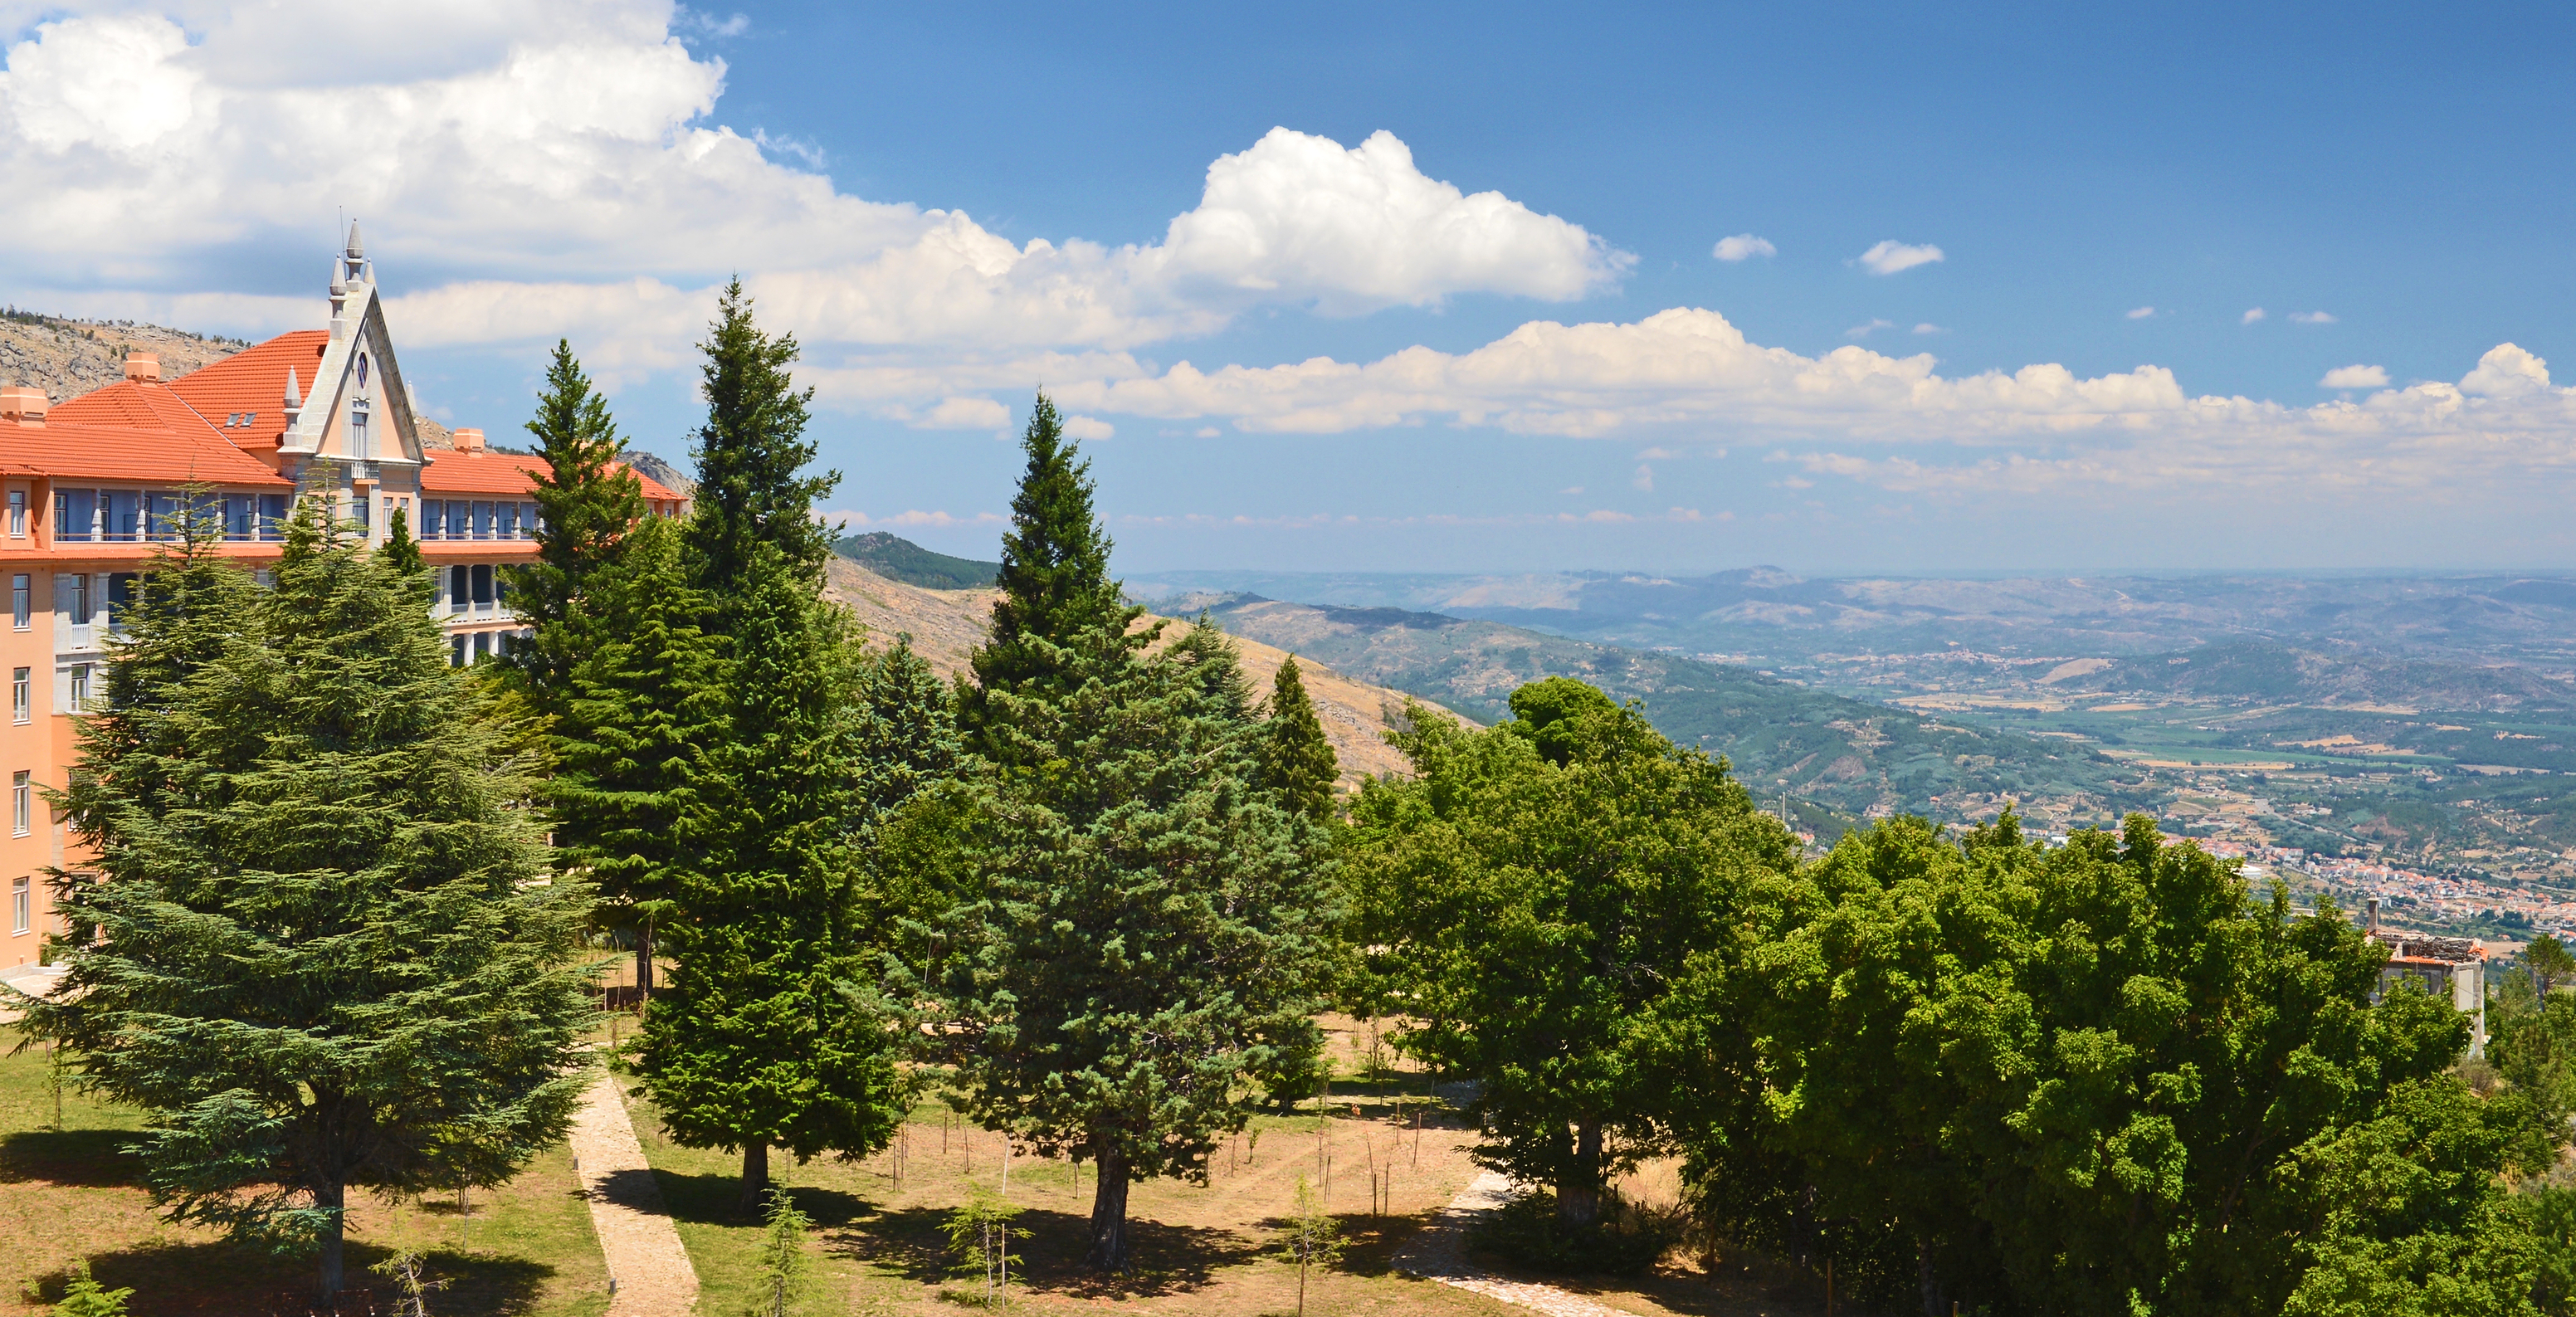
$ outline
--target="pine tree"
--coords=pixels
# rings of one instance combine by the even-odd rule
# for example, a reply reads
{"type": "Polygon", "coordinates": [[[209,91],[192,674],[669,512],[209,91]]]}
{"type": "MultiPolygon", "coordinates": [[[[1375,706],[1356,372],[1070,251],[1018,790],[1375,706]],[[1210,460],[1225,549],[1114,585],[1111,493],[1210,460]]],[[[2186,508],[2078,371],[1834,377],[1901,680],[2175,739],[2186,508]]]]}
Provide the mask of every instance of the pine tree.
{"type": "Polygon", "coordinates": [[[505,756],[474,678],[451,667],[419,589],[307,500],[291,522],[272,591],[223,581],[202,544],[155,566],[109,665],[122,708],[78,729],[81,760],[62,803],[97,858],[89,872],[57,875],[70,968],[64,991],[30,1006],[28,1028],[71,1047],[84,1086],[152,1113],[139,1147],[146,1185],[172,1219],[319,1250],[319,1288],[341,1288],[343,1208],[351,1184],[409,1192],[500,1179],[564,1133],[584,1082],[576,1043],[592,1017],[574,955],[588,896],[571,881],[547,882],[542,836],[521,805],[534,787],[505,756]]]}
{"type": "Polygon", "coordinates": [[[1053,402],[1039,393],[1021,444],[1028,460],[1013,504],[1011,529],[1005,536],[989,640],[970,655],[973,684],[959,683],[959,717],[971,747],[991,758],[999,755],[1000,741],[990,733],[989,691],[1064,690],[1066,678],[1058,651],[1084,632],[1103,629],[1118,635],[1144,610],[1124,605],[1118,585],[1108,576],[1112,542],[1096,521],[1088,460],[1079,457],[1078,444],[1065,436],[1053,402]]]}
{"type": "Polygon", "coordinates": [[[613,925],[630,930],[635,945],[637,984],[648,1000],[653,989],[655,929],[675,916],[680,880],[695,850],[705,771],[703,756],[730,736],[732,705],[724,689],[723,640],[700,629],[706,601],[689,586],[676,523],[647,519],[624,541],[621,554],[596,572],[580,605],[579,627],[593,642],[571,671],[563,715],[553,722],[558,772],[552,784],[557,840],[567,857],[585,868],[613,925]]]}
{"type": "Polygon", "coordinates": [[[805,1160],[826,1151],[862,1156],[886,1144],[899,1120],[894,1042],[859,919],[855,833],[864,820],[863,761],[848,700],[860,657],[841,615],[819,600],[801,568],[764,543],[752,550],[752,578],[735,605],[732,653],[722,685],[731,695],[726,736],[699,752],[697,799],[680,829],[690,846],[665,934],[676,968],[646,1014],[638,1066],[674,1140],[685,1146],[736,1148],[743,1153],[742,1211],[756,1213],[768,1187],[768,1152],[775,1145],[805,1160]]]}
{"type": "Polygon", "coordinates": [[[866,771],[864,790],[867,819],[871,827],[899,808],[920,789],[954,775],[961,750],[950,688],[911,646],[908,634],[881,652],[871,654],[858,683],[855,713],[859,719],[859,754],[866,771]]]}
{"type": "Polygon", "coordinates": [[[526,425],[545,467],[534,472],[532,495],[539,513],[537,561],[502,568],[511,609],[531,628],[534,636],[510,651],[509,668],[545,712],[558,713],[567,697],[571,670],[591,643],[579,625],[579,604],[592,579],[612,562],[622,541],[647,514],[637,477],[619,461],[623,446],[602,396],[596,394],[566,340],[558,340],[534,417],[526,425]]]}
{"type": "Polygon", "coordinates": [[[1339,764],[1306,691],[1294,655],[1282,660],[1266,710],[1259,753],[1262,781],[1279,795],[1285,807],[1321,822],[1330,821],[1334,806],[1333,788],[1339,777],[1339,764]]]}
{"type": "Polygon", "coordinates": [[[1215,1139],[1243,1128],[1257,1099],[1256,1077],[1311,1031],[1324,937],[1333,917],[1319,829],[1257,786],[1239,676],[1221,636],[1202,631],[1151,660],[1140,659],[1115,614],[1058,646],[1039,635],[1025,638],[1059,678],[1029,689],[985,692],[1002,763],[1048,764],[1047,771],[994,773],[977,822],[976,888],[945,924],[950,953],[934,967],[934,991],[945,1011],[935,1037],[956,1064],[971,1114],[1039,1153],[1092,1161],[1098,1170],[1087,1265],[1112,1273],[1129,1267],[1126,1203],[1130,1183],[1157,1175],[1204,1181],[1215,1139]]]}
{"type": "MultiPolygon", "coordinates": [[[[830,532],[812,517],[813,506],[840,482],[837,471],[806,478],[797,474],[816,457],[817,447],[803,437],[812,390],[796,391],[788,368],[800,355],[793,335],[769,335],[754,322],[754,301],[736,277],[725,287],[703,351],[702,390],[710,411],[692,449],[700,477],[688,536],[699,585],[722,607],[749,578],[754,547],[766,543],[799,573],[818,578],[830,550],[830,532]]],[[[716,629],[730,629],[720,615],[716,629]]]]}
{"type": "Polygon", "coordinates": [[[380,550],[388,564],[397,572],[406,575],[426,572],[425,556],[409,530],[407,510],[397,505],[389,515],[386,538],[380,550]]]}

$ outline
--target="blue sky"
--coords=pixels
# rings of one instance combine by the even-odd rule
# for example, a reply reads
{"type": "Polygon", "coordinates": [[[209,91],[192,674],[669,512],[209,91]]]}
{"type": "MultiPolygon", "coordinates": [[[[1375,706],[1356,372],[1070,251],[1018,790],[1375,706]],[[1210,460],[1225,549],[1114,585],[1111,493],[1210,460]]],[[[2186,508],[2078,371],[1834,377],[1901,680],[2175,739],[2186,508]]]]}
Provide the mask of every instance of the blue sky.
{"type": "Polygon", "coordinates": [[[363,215],[424,402],[456,422],[514,430],[554,334],[594,361],[636,443],[675,456],[693,409],[687,348],[712,283],[736,269],[809,345],[825,459],[847,477],[829,510],[952,552],[989,553],[1017,461],[1008,437],[1040,382],[1083,418],[1122,567],[1704,571],[1767,561],[1803,571],[2575,567],[2576,400],[2541,363],[2571,361],[2566,12],[2200,7],[1116,7],[749,7],[716,12],[539,2],[398,15],[169,4],[13,12],[3,109],[21,190],[7,205],[9,301],[253,334],[312,324],[335,210],[363,215]]]}

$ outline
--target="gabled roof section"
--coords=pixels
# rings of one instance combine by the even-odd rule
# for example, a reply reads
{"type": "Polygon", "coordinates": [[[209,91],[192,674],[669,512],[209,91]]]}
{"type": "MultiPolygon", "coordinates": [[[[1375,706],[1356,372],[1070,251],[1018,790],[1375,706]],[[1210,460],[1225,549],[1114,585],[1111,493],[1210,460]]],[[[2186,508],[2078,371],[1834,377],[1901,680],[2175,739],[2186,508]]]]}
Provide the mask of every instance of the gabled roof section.
{"type": "Polygon", "coordinates": [[[331,335],[325,330],[304,330],[280,335],[172,381],[167,388],[217,427],[226,439],[252,452],[273,452],[287,427],[286,401],[289,373],[293,374],[297,399],[309,391],[331,335]],[[247,425],[227,424],[235,417],[249,417],[247,425]]]}
{"type": "Polygon", "coordinates": [[[357,227],[353,224],[345,251],[335,258],[330,293],[332,316],[315,377],[307,387],[305,405],[279,442],[281,453],[329,454],[335,435],[345,432],[341,419],[364,405],[370,433],[391,432],[394,442],[378,447],[374,459],[419,461],[423,455],[406,387],[386,328],[371,263],[365,259],[357,227]]]}
{"type": "Polygon", "coordinates": [[[41,426],[0,425],[0,471],[63,480],[101,480],[171,487],[191,481],[226,487],[292,488],[291,484],[260,461],[223,440],[214,429],[200,422],[180,428],[52,420],[41,426]]]}

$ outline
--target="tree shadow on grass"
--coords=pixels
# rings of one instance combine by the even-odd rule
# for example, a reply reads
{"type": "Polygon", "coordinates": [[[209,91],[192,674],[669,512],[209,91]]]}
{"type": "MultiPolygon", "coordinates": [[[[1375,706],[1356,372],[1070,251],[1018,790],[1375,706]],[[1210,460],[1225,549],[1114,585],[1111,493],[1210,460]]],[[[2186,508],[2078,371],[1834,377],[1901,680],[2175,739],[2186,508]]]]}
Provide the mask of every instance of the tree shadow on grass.
{"type": "MultiPolygon", "coordinates": [[[[215,1242],[147,1245],[90,1256],[92,1276],[108,1289],[130,1287],[136,1291],[127,1304],[132,1317],[297,1317],[320,1310],[312,1297],[314,1262],[310,1256],[283,1256],[253,1247],[215,1242]]],[[[424,1275],[438,1284],[431,1307],[443,1317],[517,1317],[534,1312],[556,1268],[531,1259],[435,1249],[424,1257],[424,1275]]],[[[347,1294],[372,1290],[374,1310],[391,1312],[396,1286],[367,1270],[390,1252],[379,1246],[351,1241],[345,1255],[347,1294]]],[[[39,1302],[58,1302],[72,1277],[58,1270],[33,1280],[39,1302]]],[[[366,1311],[344,1298],[344,1312],[366,1311]]]]}
{"type": "Polygon", "coordinates": [[[79,1187],[115,1187],[141,1183],[142,1161],[122,1150],[141,1136],[131,1129],[74,1129],[61,1131],[20,1131],[0,1138],[0,1182],[40,1182],[79,1187]]]}
{"type": "MultiPolygon", "coordinates": [[[[1031,1291],[1087,1299],[1129,1299],[1182,1294],[1211,1284],[1216,1270],[1249,1262],[1262,1251],[1261,1243],[1226,1229],[1175,1225],[1131,1216],[1128,1225],[1133,1273],[1126,1276],[1098,1276],[1083,1267],[1091,1229],[1088,1215],[1030,1208],[1015,1217],[1015,1225],[1031,1234],[1015,1244],[1013,1282],[1031,1291]]],[[[949,1250],[944,1227],[949,1212],[935,1207],[869,1212],[830,1232],[828,1245],[836,1254],[927,1284],[955,1277],[957,1260],[949,1250]]]]}
{"type": "MultiPolygon", "coordinates": [[[[728,1226],[760,1225],[761,1215],[740,1212],[740,1179],[733,1175],[685,1174],[664,1170],[649,1171],[657,1183],[667,1210],[675,1221],[728,1226]]],[[[795,1204],[823,1228],[846,1224],[873,1210],[864,1200],[843,1191],[815,1186],[789,1185],[795,1204]]],[[[605,1187],[609,1198],[620,1198],[628,1176],[641,1177],[649,1172],[629,1171],[612,1174],[605,1187]]]]}

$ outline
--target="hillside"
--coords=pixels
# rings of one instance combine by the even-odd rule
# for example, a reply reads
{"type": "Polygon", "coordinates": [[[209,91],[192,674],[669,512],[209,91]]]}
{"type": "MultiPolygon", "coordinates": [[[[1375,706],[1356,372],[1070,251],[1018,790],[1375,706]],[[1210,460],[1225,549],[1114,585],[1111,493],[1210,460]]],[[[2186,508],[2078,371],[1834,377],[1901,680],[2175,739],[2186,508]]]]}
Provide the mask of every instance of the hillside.
{"type": "Polygon", "coordinates": [[[1591,681],[1619,698],[1638,700],[1657,727],[1677,742],[1727,754],[1742,779],[1759,795],[1786,793],[1850,814],[1917,812],[1951,819],[1984,816],[2005,796],[2023,802],[2026,814],[2060,823],[2091,823],[2151,802],[2155,793],[2138,771],[2084,747],[2009,732],[1953,726],[1889,707],[1815,691],[1738,667],[1580,642],[1492,622],[1389,608],[1314,607],[1247,596],[1189,598],[1190,608],[1205,607],[1231,634],[1322,658],[1353,678],[1377,682],[1488,720],[1508,717],[1505,700],[1520,684],[1554,674],[1591,681]]]}
{"type": "MultiPolygon", "coordinates": [[[[876,641],[908,633],[913,648],[945,676],[965,670],[968,652],[985,638],[995,590],[931,590],[886,578],[838,556],[827,564],[827,596],[847,607],[876,641]]],[[[1389,713],[1401,707],[1405,694],[1346,677],[1302,650],[1299,657],[1304,683],[1338,757],[1344,783],[1355,785],[1362,777],[1407,772],[1405,760],[1383,741],[1389,713]]],[[[1258,691],[1267,692],[1288,650],[1237,635],[1242,665],[1258,691]]]]}
{"type": "Polygon", "coordinates": [[[938,553],[887,532],[871,532],[843,537],[832,546],[838,554],[887,579],[933,590],[961,590],[989,588],[995,584],[1000,567],[998,562],[966,559],[938,553]]]}
{"type": "Polygon", "coordinates": [[[40,386],[56,402],[123,380],[126,353],[136,351],[158,355],[163,380],[180,377],[248,346],[244,341],[196,335],[156,326],[52,317],[12,309],[0,315],[0,384],[40,386]]]}

